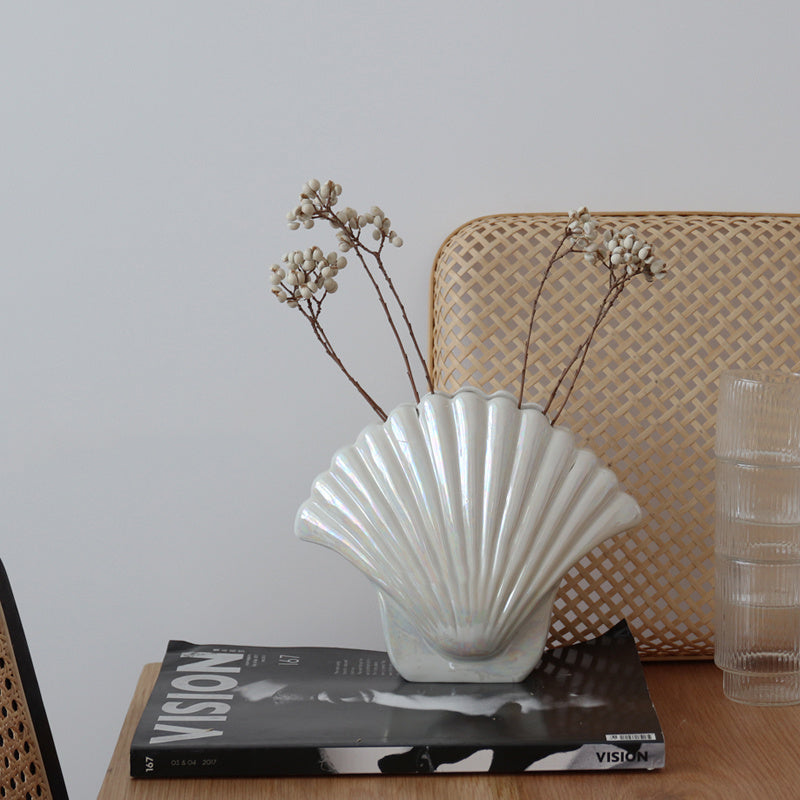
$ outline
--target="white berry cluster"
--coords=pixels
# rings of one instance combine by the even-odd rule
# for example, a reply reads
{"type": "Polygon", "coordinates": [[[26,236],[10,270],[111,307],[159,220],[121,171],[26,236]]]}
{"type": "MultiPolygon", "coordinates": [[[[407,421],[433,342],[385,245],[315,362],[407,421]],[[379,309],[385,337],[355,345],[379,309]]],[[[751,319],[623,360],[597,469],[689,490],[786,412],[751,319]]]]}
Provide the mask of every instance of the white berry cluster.
{"type": "Polygon", "coordinates": [[[612,267],[623,267],[629,276],[642,272],[649,278],[663,278],[666,269],[665,262],[661,259],[655,257],[653,246],[638,238],[636,231],[631,227],[626,227],[619,231],[605,232],[605,246],[608,253],[608,260],[612,267]]]}
{"type": "Polygon", "coordinates": [[[300,202],[296,207],[288,212],[287,217],[289,227],[294,230],[302,226],[309,229],[314,227],[314,219],[321,218],[326,209],[330,210],[336,205],[342,192],[342,186],[329,180],[322,185],[318,179],[311,179],[303,185],[300,196],[300,202]]]}
{"type": "Polygon", "coordinates": [[[567,227],[567,241],[575,250],[584,254],[584,260],[590,263],[602,263],[612,270],[623,269],[628,276],[643,274],[649,279],[664,277],[666,266],[663,260],[655,257],[653,246],[640,239],[633,227],[628,226],[619,231],[604,231],[602,238],[598,238],[599,225],[586,208],[582,208],[576,211],[570,211],[567,227]]]}
{"type": "Polygon", "coordinates": [[[568,215],[567,231],[570,235],[568,241],[578,249],[586,248],[593,244],[598,234],[599,228],[597,221],[592,217],[585,206],[577,210],[569,210],[568,215]]]}
{"type": "Polygon", "coordinates": [[[337,273],[348,264],[345,257],[332,252],[325,255],[318,246],[304,250],[297,250],[284,254],[281,259],[283,266],[275,263],[271,268],[271,282],[273,286],[272,292],[281,303],[286,303],[291,308],[297,307],[301,301],[315,299],[320,302],[326,294],[332,294],[339,288],[336,279],[337,273]]]}
{"type": "Polygon", "coordinates": [[[402,246],[403,241],[391,227],[391,222],[380,207],[374,205],[369,212],[361,214],[349,207],[338,213],[337,216],[342,226],[337,235],[341,251],[346,252],[355,246],[355,242],[359,242],[362,231],[372,226],[372,238],[379,242],[387,240],[396,247],[402,246]]]}
{"type": "Polygon", "coordinates": [[[391,222],[384,212],[377,206],[373,206],[368,213],[362,214],[349,207],[337,212],[332,209],[337,204],[342,191],[342,186],[331,181],[323,183],[316,179],[310,179],[302,188],[299,204],[287,213],[288,226],[294,230],[302,227],[312,229],[316,219],[327,220],[336,228],[340,249],[345,252],[361,244],[360,240],[361,232],[372,226],[372,239],[381,243],[385,240],[398,247],[403,245],[402,239],[391,228],[391,222]]]}

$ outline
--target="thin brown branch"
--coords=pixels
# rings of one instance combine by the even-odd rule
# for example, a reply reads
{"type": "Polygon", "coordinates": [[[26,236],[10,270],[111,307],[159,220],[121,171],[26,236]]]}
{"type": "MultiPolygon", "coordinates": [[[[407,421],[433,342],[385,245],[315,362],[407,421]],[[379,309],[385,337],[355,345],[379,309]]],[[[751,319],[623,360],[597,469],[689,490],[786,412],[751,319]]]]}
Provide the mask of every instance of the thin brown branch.
{"type": "Polygon", "coordinates": [[[527,333],[523,350],[523,363],[520,378],[520,386],[518,398],[518,407],[521,408],[523,403],[525,386],[527,376],[529,352],[535,316],[540,298],[543,292],[544,286],[555,263],[561,258],[568,254],[569,250],[559,256],[559,252],[571,234],[567,230],[551,256],[540,281],[532,306],[527,333]]]}
{"type": "Polygon", "coordinates": [[[401,354],[411,386],[415,400],[418,404],[420,397],[413,374],[408,355],[397,327],[378,283],[369,267],[367,262],[362,253],[360,245],[353,248],[375,290],[391,330],[394,336],[401,354]]]}
{"type": "Polygon", "coordinates": [[[561,415],[573,391],[586,360],[587,355],[596,334],[600,327],[632,276],[625,274],[612,280],[609,288],[601,303],[592,326],[587,336],[578,348],[570,361],[563,370],[552,391],[544,409],[544,414],[549,411],[561,386],[572,368],[577,363],[574,375],[558,410],[551,420],[551,424],[555,424],[561,415]]]}
{"type": "Polygon", "coordinates": [[[432,378],[428,366],[417,339],[412,325],[400,296],[380,256],[385,240],[385,235],[381,241],[380,248],[374,254],[379,268],[400,310],[409,335],[421,364],[429,391],[433,392],[434,388],[432,378]]]}
{"type": "Polygon", "coordinates": [[[355,378],[347,369],[340,358],[336,353],[329,339],[317,317],[307,311],[298,304],[298,308],[303,316],[308,320],[317,339],[322,345],[325,352],[334,362],[344,374],[350,382],[366,401],[379,417],[383,423],[387,418],[387,415],[374,399],[360,384],[355,378]]]}

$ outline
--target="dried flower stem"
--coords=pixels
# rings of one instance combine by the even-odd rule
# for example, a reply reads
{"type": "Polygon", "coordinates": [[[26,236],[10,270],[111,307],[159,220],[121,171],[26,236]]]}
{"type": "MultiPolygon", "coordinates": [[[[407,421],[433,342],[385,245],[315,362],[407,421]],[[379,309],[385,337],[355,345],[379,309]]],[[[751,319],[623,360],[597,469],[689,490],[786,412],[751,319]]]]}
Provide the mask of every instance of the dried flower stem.
{"type": "Polygon", "coordinates": [[[521,371],[519,392],[518,399],[518,408],[522,407],[528,367],[528,361],[534,321],[539,301],[546,282],[555,263],[566,255],[571,252],[571,248],[563,253],[559,254],[562,247],[570,236],[570,234],[567,230],[551,256],[542,276],[532,305],[526,337],[523,349],[523,363],[521,371]]]}
{"type": "MultiPolygon", "coordinates": [[[[362,252],[362,246],[359,241],[351,236],[354,243],[353,248],[367,275],[374,288],[391,330],[395,338],[403,360],[415,400],[415,402],[419,402],[420,398],[407,352],[402,341],[401,337],[387,304],[382,291],[370,268],[362,252]]],[[[384,273],[380,258],[376,255],[376,260],[384,273]]]]}
{"type": "Polygon", "coordinates": [[[297,306],[301,313],[309,322],[316,337],[326,353],[336,364],[359,393],[376,413],[383,422],[388,416],[371,396],[347,369],[333,347],[318,318],[321,302],[317,301],[316,313],[311,306],[311,301],[308,302],[309,308],[305,309],[301,305],[297,306]]]}
{"type": "Polygon", "coordinates": [[[374,254],[380,270],[399,308],[410,338],[413,344],[423,370],[429,393],[434,391],[433,381],[428,366],[427,362],[423,354],[412,325],[400,296],[395,287],[393,282],[380,257],[380,253],[384,245],[385,241],[383,239],[377,253],[374,254]]]}
{"type": "Polygon", "coordinates": [[[604,298],[600,305],[590,332],[577,349],[571,360],[565,367],[555,385],[544,408],[544,413],[547,414],[551,407],[559,390],[573,366],[577,363],[574,376],[568,388],[565,396],[558,410],[551,419],[551,423],[555,424],[563,411],[572,393],[585,362],[590,347],[599,328],[632,276],[625,274],[617,279],[613,279],[613,273],[611,273],[610,285],[604,298]]]}

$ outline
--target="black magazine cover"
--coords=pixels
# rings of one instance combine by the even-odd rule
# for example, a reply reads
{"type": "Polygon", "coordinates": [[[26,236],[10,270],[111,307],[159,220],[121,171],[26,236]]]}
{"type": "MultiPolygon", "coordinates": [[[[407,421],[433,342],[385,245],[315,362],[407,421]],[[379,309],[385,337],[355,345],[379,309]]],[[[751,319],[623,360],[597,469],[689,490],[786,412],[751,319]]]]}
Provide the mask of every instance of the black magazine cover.
{"type": "Polygon", "coordinates": [[[452,684],[407,682],[398,675],[384,652],[329,648],[237,647],[170,642],[155,686],[130,746],[132,777],[162,777],[441,773],[637,769],[664,767],[664,738],[647,687],[632,635],[624,621],[602,635],[584,643],[549,650],[525,682],[510,684],[452,684]]]}

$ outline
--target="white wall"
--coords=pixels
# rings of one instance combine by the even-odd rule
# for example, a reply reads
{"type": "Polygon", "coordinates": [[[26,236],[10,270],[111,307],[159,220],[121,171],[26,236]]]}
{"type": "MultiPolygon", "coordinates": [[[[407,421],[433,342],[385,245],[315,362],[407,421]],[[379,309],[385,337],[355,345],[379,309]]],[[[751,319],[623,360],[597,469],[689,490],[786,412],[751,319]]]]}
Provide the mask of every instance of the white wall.
{"type": "MultiPolygon", "coordinates": [[[[5,3],[0,20],[0,160],[2,281],[0,285],[0,553],[12,577],[72,797],[95,797],[142,663],[159,660],[169,637],[205,642],[382,646],[372,587],[334,555],[293,539],[292,518],[317,471],[373,417],[323,355],[300,318],[274,302],[267,289],[268,266],[289,248],[334,242],[327,230],[291,233],[283,220],[305,179],[332,177],[344,185],[343,204],[384,206],[407,245],[391,253],[394,273],[424,336],[429,268],[439,242],[457,225],[476,215],[513,210],[558,210],[585,203],[595,210],[662,209],[798,211],[798,30],[800,15],[795,2],[687,2],[406,0],[402,3],[169,0],[43,2],[5,3]]],[[[382,331],[374,303],[354,270],[331,305],[331,329],[348,360],[388,407],[408,398],[401,367],[382,331]]]]}

